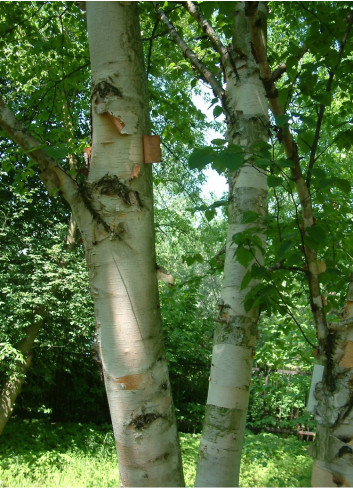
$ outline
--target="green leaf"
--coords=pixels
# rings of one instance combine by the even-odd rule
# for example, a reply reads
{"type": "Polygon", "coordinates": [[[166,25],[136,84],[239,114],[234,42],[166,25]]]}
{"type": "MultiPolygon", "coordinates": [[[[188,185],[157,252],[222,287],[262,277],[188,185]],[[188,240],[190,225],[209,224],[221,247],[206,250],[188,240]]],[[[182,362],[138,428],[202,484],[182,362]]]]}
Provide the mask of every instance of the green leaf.
{"type": "Polygon", "coordinates": [[[311,239],[316,241],[316,242],[319,246],[325,244],[327,240],[327,233],[325,229],[321,226],[319,224],[315,224],[307,229],[306,232],[306,236],[307,236],[311,239]]]}
{"type": "Polygon", "coordinates": [[[214,139],[210,141],[212,142],[211,143],[217,146],[222,146],[226,144],[227,144],[228,141],[224,139],[214,139]]]}
{"type": "Polygon", "coordinates": [[[353,144],[353,129],[349,129],[338,134],[336,142],[338,149],[342,150],[343,149],[350,149],[353,144]]]}
{"type": "Polygon", "coordinates": [[[273,163],[273,161],[269,159],[266,159],[260,158],[255,160],[255,165],[261,168],[265,168],[270,167],[273,163]]]}
{"type": "Polygon", "coordinates": [[[253,211],[247,211],[243,213],[242,220],[241,222],[245,224],[246,223],[251,223],[255,221],[259,218],[260,215],[257,213],[253,211]]]}
{"type": "Polygon", "coordinates": [[[247,268],[250,263],[253,259],[254,257],[252,252],[248,249],[242,246],[239,246],[236,251],[235,255],[237,260],[240,264],[246,268],[247,268]]]}
{"type": "Polygon", "coordinates": [[[207,220],[207,221],[211,221],[216,215],[216,211],[213,209],[209,209],[205,211],[205,216],[207,220]]]}
{"type": "Polygon", "coordinates": [[[188,161],[190,169],[196,169],[201,170],[206,166],[214,160],[215,154],[213,148],[209,147],[202,147],[204,148],[199,148],[194,150],[189,157],[189,161],[188,161]]]}
{"type": "Polygon", "coordinates": [[[223,115],[223,110],[221,106],[217,105],[216,105],[213,110],[213,116],[216,118],[220,116],[222,113],[223,115]]]}
{"type": "Polygon", "coordinates": [[[335,185],[343,191],[344,193],[349,194],[351,191],[351,182],[345,179],[335,177],[334,180],[335,185]]]}
{"type": "Polygon", "coordinates": [[[321,105],[326,106],[330,106],[332,102],[333,98],[332,94],[325,91],[324,92],[316,94],[317,95],[313,94],[313,99],[318,101],[321,105]]]}
{"type": "Polygon", "coordinates": [[[283,259],[286,255],[289,250],[294,246],[295,242],[292,240],[284,240],[279,247],[278,251],[278,255],[277,255],[279,260],[283,259]]]}
{"type": "Polygon", "coordinates": [[[68,149],[65,147],[48,147],[46,151],[49,156],[56,160],[59,160],[64,159],[67,157],[68,153],[68,149]]]}
{"type": "Polygon", "coordinates": [[[281,158],[275,161],[276,165],[281,168],[294,168],[295,166],[295,162],[289,159],[281,158]]]}
{"type": "Polygon", "coordinates": [[[272,175],[268,175],[268,180],[267,178],[268,186],[271,187],[276,187],[282,184],[283,183],[283,179],[277,176],[272,175]]]}
{"type": "Polygon", "coordinates": [[[279,127],[284,127],[288,124],[290,117],[290,116],[283,114],[285,115],[280,115],[275,117],[276,125],[279,127]]]}
{"type": "Polygon", "coordinates": [[[244,162],[244,154],[240,153],[237,154],[226,152],[223,153],[219,155],[219,160],[224,168],[234,172],[240,169],[244,162]]]}
{"type": "Polygon", "coordinates": [[[299,266],[303,260],[303,256],[302,254],[298,252],[295,252],[291,254],[286,258],[286,264],[288,267],[291,266],[299,266]]]}
{"type": "Polygon", "coordinates": [[[308,236],[304,236],[304,244],[309,248],[313,250],[318,250],[319,246],[319,243],[314,239],[308,236]]]}
{"type": "Polygon", "coordinates": [[[241,283],[240,290],[244,290],[249,284],[252,278],[252,275],[251,270],[248,270],[244,276],[241,283]]]}

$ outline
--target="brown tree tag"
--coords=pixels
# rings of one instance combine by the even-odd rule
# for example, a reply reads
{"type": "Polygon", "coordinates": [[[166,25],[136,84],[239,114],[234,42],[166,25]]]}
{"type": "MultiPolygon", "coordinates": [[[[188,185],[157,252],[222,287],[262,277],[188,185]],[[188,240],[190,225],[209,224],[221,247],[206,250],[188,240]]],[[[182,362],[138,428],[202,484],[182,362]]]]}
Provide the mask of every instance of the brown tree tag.
{"type": "Polygon", "coordinates": [[[161,162],[160,135],[144,135],[143,138],[144,160],[144,163],[156,163],[161,162]]]}

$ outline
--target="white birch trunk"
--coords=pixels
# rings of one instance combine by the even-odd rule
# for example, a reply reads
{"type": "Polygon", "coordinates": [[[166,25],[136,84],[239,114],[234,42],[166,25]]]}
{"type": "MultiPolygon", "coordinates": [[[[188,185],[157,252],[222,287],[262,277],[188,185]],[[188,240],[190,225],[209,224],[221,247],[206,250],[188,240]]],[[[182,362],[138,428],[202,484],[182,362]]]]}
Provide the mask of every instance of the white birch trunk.
{"type": "MultiPolygon", "coordinates": [[[[252,224],[242,224],[244,212],[253,211],[264,217],[267,211],[267,175],[254,165],[251,157],[239,172],[229,175],[229,216],[224,276],[221,297],[221,313],[215,329],[211,371],[206,413],[201,441],[196,482],[196,487],[226,487],[238,485],[241,454],[249,396],[249,390],[259,311],[255,309],[246,312],[244,306],[244,297],[255,284],[253,279],[244,290],[240,290],[242,279],[254,261],[246,268],[235,261],[234,256],[235,246],[232,240],[233,235],[244,230],[248,227],[261,228],[254,232],[261,240],[264,248],[265,244],[264,226],[260,218],[252,224]]],[[[237,2],[235,18],[234,52],[240,54],[235,61],[239,80],[231,69],[227,74],[226,98],[228,111],[234,118],[228,117],[227,124],[228,141],[249,148],[253,143],[268,140],[268,118],[265,94],[256,63],[251,52],[249,28],[245,14],[243,2],[237,2]]],[[[263,256],[259,251],[256,258],[259,263],[263,265],[263,256]]]]}
{"type": "Polygon", "coordinates": [[[156,272],[154,236],[151,165],[144,164],[143,135],[149,133],[148,101],[136,2],[87,2],[87,19],[92,71],[92,113],[93,135],[89,180],[81,191],[81,198],[91,212],[91,219],[76,217],[84,241],[90,277],[91,292],[94,298],[97,330],[97,337],[115,437],[122,486],[183,486],[183,478],[179,445],[162,335],[156,272]],[[136,179],[132,175],[135,164],[141,167],[136,179]]]}
{"type": "Polygon", "coordinates": [[[52,159],[0,98],[0,126],[29,156],[41,170],[40,176],[48,191],[63,195],[70,205],[83,239],[90,278],[91,293],[94,298],[98,341],[117,449],[121,484],[125,486],[184,486],[179,444],[162,335],[158,295],[154,237],[151,165],[144,164],[143,137],[149,130],[148,103],[137,7],[136,2],[87,2],[87,16],[92,68],[92,100],[93,142],[90,173],[87,182],[80,186],[52,159]]]}

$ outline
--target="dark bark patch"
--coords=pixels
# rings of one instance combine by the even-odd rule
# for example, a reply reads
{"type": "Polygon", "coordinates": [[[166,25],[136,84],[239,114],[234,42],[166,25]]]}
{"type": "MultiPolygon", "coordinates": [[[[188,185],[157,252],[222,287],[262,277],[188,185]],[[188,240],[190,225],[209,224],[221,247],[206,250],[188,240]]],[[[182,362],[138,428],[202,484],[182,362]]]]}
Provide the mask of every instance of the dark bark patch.
{"type": "Polygon", "coordinates": [[[123,95],[121,91],[116,87],[110,83],[106,81],[102,81],[97,84],[93,87],[92,95],[98,94],[103,99],[107,97],[107,96],[114,95],[118,97],[123,97],[123,95]]]}
{"type": "Polygon", "coordinates": [[[353,451],[351,447],[347,445],[345,445],[341,447],[338,453],[338,457],[343,457],[345,455],[352,455],[353,453],[353,451]]]}
{"type": "Polygon", "coordinates": [[[169,452],[166,452],[162,454],[151,460],[148,461],[151,463],[157,462],[159,461],[163,461],[168,459],[170,455],[169,452]]]}
{"type": "Polygon", "coordinates": [[[120,197],[124,204],[129,206],[134,205],[138,206],[140,209],[142,206],[138,192],[132,190],[127,186],[119,180],[119,178],[115,175],[111,175],[107,174],[94,184],[95,188],[98,189],[101,195],[113,196],[116,195],[120,197]]]}
{"type": "Polygon", "coordinates": [[[129,425],[133,427],[137,430],[141,430],[146,428],[150,425],[157,419],[162,417],[160,414],[156,413],[144,413],[133,418],[129,425]]]}

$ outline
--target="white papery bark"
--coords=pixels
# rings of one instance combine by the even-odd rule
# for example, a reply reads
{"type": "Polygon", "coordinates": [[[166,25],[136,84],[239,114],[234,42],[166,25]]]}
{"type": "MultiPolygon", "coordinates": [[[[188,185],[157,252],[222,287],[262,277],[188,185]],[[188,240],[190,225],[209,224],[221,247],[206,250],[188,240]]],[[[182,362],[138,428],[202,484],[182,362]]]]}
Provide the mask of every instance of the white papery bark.
{"type": "Polygon", "coordinates": [[[98,343],[117,448],[121,482],[123,486],[182,486],[183,482],[180,453],[162,335],[157,283],[154,238],[151,165],[144,164],[143,135],[149,134],[148,102],[136,3],[130,2],[87,2],[87,19],[92,71],[92,108],[93,136],[89,180],[82,190],[82,198],[91,211],[92,219],[79,227],[84,240],[96,315],[98,343]],[[138,176],[131,178],[135,165],[141,166],[138,176]]]}
{"type": "MultiPolygon", "coordinates": [[[[196,483],[196,487],[226,487],[238,485],[241,454],[249,396],[249,390],[259,311],[255,309],[246,312],[243,299],[256,284],[253,279],[245,289],[241,291],[241,281],[253,262],[246,268],[234,260],[235,245],[232,240],[233,235],[243,231],[248,227],[254,228],[253,233],[258,236],[265,246],[264,226],[261,218],[267,211],[267,175],[254,165],[253,160],[250,156],[239,172],[229,175],[229,216],[224,276],[221,296],[220,315],[215,329],[211,371],[206,413],[200,448],[196,483]],[[259,214],[259,219],[251,224],[242,224],[243,216],[248,210],[259,214]]],[[[234,41],[238,79],[232,69],[226,74],[227,78],[226,101],[229,114],[227,121],[227,136],[229,141],[248,149],[255,143],[267,140],[267,102],[257,66],[251,51],[249,28],[245,14],[245,4],[238,1],[235,14],[234,41]]],[[[263,255],[258,250],[256,258],[259,264],[263,264],[263,255]]]]}
{"type": "Polygon", "coordinates": [[[87,16],[92,68],[92,105],[93,139],[90,170],[87,182],[79,185],[52,159],[0,98],[0,126],[29,156],[41,170],[40,176],[48,191],[55,195],[62,194],[71,206],[73,216],[79,227],[85,247],[92,295],[94,300],[97,329],[97,343],[101,358],[117,449],[122,486],[184,486],[179,444],[162,335],[157,283],[157,268],[155,258],[151,165],[145,164],[144,159],[149,162],[150,148],[143,146],[143,136],[149,133],[148,101],[138,18],[137,4],[133,2],[87,2],[87,16]]]}

